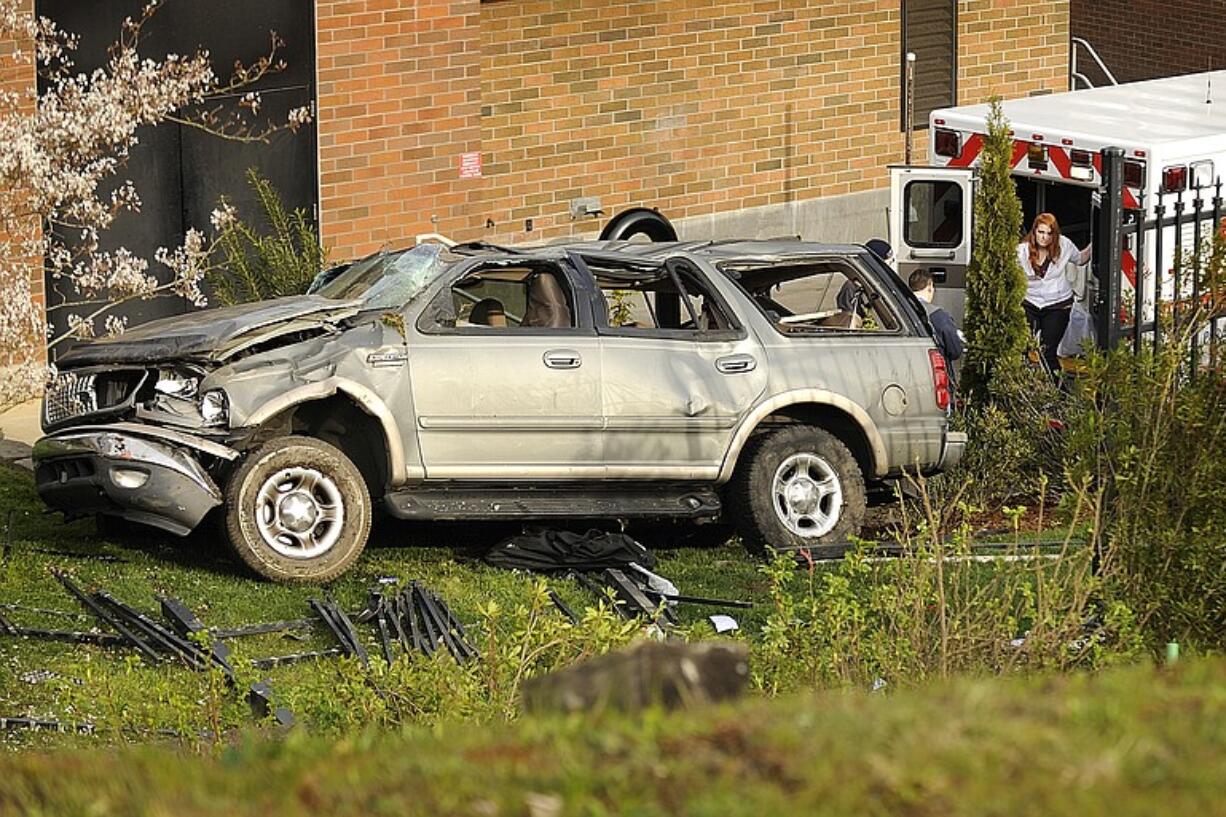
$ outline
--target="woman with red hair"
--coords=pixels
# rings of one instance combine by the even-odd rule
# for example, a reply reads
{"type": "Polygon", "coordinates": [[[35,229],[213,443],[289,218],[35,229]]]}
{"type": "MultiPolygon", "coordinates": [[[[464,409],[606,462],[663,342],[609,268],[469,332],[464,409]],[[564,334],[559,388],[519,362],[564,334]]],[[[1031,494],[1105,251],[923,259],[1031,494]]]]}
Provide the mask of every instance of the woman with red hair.
{"type": "Polygon", "coordinates": [[[1056,217],[1049,213],[1040,213],[1034,220],[1031,230],[1018,246],[1018,261],[1026,275],[1027,292],[1023,305],[1031,332],[1039,332],[1042,355],[1054,377],[1059,374],[1058,346],[1068,326],[1074,298],[1073,290],[1066,274],[1068,263],[1083,265],[1090,261],[1091,247],[1079,250],[1073,242],[1062,235],[1056,217]]]}

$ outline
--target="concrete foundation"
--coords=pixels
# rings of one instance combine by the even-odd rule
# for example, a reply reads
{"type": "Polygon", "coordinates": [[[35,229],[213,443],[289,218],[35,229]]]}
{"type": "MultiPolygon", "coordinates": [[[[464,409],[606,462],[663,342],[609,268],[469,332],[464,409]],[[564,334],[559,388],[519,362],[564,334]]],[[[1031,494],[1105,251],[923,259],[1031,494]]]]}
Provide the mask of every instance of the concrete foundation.
{"type": "Polygon", "coordinates": [[[866,192],[760,207],[673,220],[681,240],[744,238],[771,238],[785,236],[798,236],[804,240],[828,243],[862,244],[873,238],[888,238],[887,208],[889,203],[889,188],[866,192]]]}

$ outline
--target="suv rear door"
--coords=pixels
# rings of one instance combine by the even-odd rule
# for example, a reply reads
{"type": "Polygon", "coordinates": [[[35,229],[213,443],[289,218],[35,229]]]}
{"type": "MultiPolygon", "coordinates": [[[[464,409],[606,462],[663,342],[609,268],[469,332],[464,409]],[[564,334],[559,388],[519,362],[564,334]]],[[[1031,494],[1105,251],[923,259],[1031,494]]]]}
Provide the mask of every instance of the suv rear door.
{"type": "Polygon", "coordinates": [[[736,427],[766,388],[766,364],[755,338],[711,281],[718,274],[702,259],[680,253],[659,264],[655,283],[647,272],[641,285],[619,291],[615,282],[596,276],[607,298],[620,291],[642,298],[637,314],[612,298],[623,319],[610,326],[609,315],[597,315],[602,371],[601,401],[604,418],[604,453],[609,476],[636,479],[715,479],[736,427]]]}

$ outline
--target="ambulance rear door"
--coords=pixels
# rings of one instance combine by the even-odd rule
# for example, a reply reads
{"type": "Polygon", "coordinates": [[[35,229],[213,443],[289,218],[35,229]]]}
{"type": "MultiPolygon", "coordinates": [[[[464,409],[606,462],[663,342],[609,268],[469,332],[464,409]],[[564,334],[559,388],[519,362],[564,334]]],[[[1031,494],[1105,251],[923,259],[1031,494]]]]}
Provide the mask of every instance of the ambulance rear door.
{"type": "Polygon", "coordinates": [[[936,304],[943,307],[961,327],[964,310],[966,269],[970,261],[973,218],[974,170],[965,168],[947,168],[891,166],[890,242],[895,253],[898,273],[905,282],[913,270],[924,267],[933,275],[936,285],[936,304]]]}

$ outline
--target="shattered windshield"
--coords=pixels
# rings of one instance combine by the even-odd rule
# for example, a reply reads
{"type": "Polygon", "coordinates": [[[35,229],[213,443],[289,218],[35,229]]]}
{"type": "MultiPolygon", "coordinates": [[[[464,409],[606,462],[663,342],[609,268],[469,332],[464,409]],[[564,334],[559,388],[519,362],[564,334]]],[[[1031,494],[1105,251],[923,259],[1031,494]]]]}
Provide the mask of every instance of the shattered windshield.
{"type": "Polygon", "coordinates": [[[431,283],[448,265],[441,257],[442,247],[437,244],[422,244],[407,250],[375,255],[359,260],[335,278],[319,287],[313,294],[342,301],[359,300],[363,309],[400,309],[431,283]]]}

